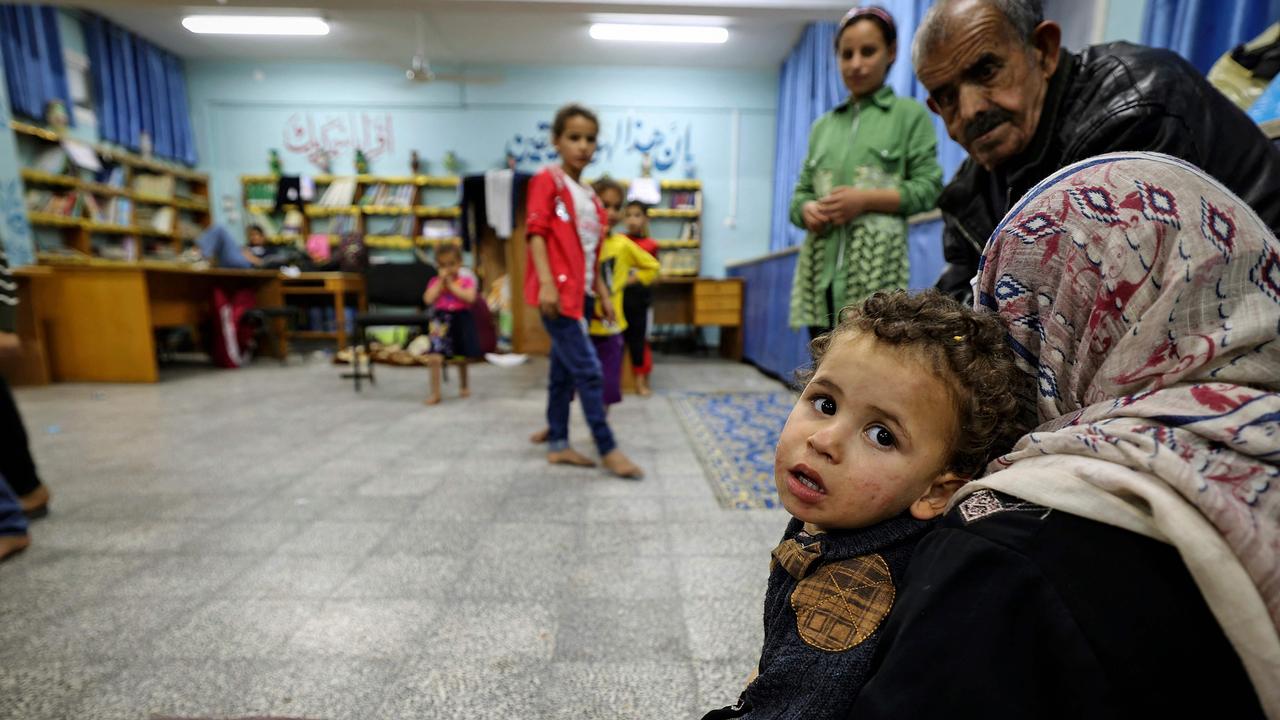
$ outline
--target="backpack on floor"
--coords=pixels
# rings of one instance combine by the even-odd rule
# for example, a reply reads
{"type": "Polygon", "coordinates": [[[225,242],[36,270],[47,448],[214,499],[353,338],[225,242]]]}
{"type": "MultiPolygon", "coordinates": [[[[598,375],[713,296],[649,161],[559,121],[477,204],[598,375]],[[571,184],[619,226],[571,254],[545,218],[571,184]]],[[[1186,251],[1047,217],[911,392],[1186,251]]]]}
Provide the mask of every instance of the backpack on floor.
{"type": "Polygon", "coordinates": [[[213,310],[210,355],[216,366],[226,368],[238,368],[248,363],[252,357],[254,342],[254,327],[244,316],[246,312],[255,306],[256,296],[252,289],[244,288],[229,290],[216,286],[213,290],[212,304],[213,310]]]}

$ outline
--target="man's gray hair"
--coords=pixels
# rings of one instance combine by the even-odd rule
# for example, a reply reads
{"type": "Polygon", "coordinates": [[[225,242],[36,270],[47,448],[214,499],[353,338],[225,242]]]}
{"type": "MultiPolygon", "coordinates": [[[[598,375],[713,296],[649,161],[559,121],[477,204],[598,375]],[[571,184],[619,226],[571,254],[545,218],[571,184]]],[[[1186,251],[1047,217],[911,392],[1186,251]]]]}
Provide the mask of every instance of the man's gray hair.
{"type": "MultiPolygon", "coordinates": [[[[1042,0],[981,0],[997,10],[1007,21],[1015,35],[1030,47],[1034,30],[1043,20],[1042,0]]],[[[949,0],[939,0],[926,11],[917,29],[912,45],[912,59],[913,67],[919,67],[925,52],[943,40],[947,33],[946,25],[941,18],[943,9],[950,4],[949,0]]]]}

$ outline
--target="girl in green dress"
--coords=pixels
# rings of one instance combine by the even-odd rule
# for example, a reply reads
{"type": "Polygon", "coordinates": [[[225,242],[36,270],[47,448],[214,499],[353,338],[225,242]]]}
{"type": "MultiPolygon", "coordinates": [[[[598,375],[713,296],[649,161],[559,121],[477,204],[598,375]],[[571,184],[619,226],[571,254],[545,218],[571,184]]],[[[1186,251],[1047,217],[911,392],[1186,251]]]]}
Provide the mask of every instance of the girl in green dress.
{"type": "Polygon", "coordinates": [[[807,154],[790,206],[790,222],[809,231],[799,253],[790,302],[790,326],[807,327],[814,338],[833,327],[840,308],[860,301],[877,290],[905,288],[908,280],[907,216],[932,209],[942,188],[942,172],[936,158],[936,135],[927,109],[913,99],[898,97],[885,83],[886,74],[896,58],[896,29],[892,16],[880,7],[869,6],[852,9],[838,26],[835,45],[839,70],[851,97],[816,120],[811,130],[807,154]]]}

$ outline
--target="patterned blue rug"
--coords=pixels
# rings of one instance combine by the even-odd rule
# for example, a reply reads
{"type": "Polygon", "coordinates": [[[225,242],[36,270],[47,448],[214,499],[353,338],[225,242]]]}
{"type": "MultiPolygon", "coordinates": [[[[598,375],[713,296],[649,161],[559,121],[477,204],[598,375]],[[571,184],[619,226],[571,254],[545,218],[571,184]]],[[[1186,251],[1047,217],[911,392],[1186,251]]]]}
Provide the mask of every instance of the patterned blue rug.
{"type": "Polygon", "coordinates": [[[786,391],[771,392],[741,392],[687,393],[669,396],[693,443],[719,501],[726,508],[745,509],[781,507],[773,479],[774,453],[778,438],[795,401],[795,395],[786,391]]]}

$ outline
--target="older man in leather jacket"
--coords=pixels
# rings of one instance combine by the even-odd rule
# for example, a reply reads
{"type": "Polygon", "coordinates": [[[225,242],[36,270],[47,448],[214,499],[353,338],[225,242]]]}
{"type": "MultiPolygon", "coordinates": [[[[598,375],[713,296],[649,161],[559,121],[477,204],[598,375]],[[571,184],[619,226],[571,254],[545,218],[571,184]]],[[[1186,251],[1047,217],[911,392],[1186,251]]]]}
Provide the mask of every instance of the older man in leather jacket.
{"type": "Polygon", "coordinates": [[[949,135],[967,149],[969,156],[942,193],[938,203],[944,217],[943,250],[947,265],[937,283],[937,288],[967,303],[971,298],[970,284],[985,242],[1013,203],[1054,171],[1088,157],[1115,151],[1155,151],[1181,158],[1205,170],[1248,203],[1272,229],[1280,235],[1280,153],[1249,118],[1210,85],[1190,64],[1171,52],[1121,42],[1090,47],[1075,55],[1060,48],[1060,27],[1044,21],[1039,0],[943,0],[925,17],[913,43],[913,62],[918,79],[929,92],[928,106],[944,119],[949,135]]]}

